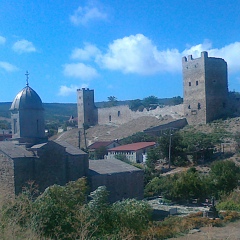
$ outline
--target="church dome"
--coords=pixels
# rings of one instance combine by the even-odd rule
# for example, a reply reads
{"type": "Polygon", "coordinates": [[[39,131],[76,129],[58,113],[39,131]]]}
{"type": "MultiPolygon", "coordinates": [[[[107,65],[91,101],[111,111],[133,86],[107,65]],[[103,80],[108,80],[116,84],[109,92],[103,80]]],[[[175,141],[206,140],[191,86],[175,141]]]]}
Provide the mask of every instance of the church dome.
{"type": "Polygon", "coordinates": [[[42,102],[39,96],[32,88],[27,85],[27,86],[20,91],[17,95],[12,103],[10,110],[15,110],[32,109],[36,109],[41,110],[43,109],[42,102]]]}

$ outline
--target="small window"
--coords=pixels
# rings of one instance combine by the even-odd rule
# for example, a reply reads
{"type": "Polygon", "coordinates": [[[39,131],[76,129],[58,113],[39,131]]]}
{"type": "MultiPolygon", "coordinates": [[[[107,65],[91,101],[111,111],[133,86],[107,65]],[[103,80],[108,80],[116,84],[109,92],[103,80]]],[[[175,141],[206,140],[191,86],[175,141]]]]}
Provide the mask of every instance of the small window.
{"type": "Polygon", "coordinates": [[[81,99],[81,97],[78,98],[81,99]]]}
{"type": "Polygon", "coordinates": [[[189,86],[191,86],[191,82],[189,82],[189,86]]]}
{"type": "Polygon", "coordinates": [[[118,118],[120,115],[120,111],[118,111],[118,118]]]}
{"type": "Polygon", "coordinates": [[[196,81],[196,86],[198,86],[198,81],[196,81]]]}
{"type": "Polygon", "coordinates": [[[111,122],[111,115],[109,115],[109,122],[111,122]]]}
{"type": "Polygon", "coordinates": [[[191,107],[192,106],[188,105],[188,109],[191,109],[191,107]]]}
{"type": "Polygon", "coordinates": [[[198,110],[202,109],[201,108],[201,104],[199,102],[198,104],[198,110]]]}

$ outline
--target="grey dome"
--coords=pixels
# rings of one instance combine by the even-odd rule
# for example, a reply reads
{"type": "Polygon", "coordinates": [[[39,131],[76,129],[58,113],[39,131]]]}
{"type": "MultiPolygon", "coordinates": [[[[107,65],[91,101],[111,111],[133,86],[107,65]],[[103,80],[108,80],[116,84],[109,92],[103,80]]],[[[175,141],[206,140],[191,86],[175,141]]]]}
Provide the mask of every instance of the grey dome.
{"type": "Polygon", "coordinates": [[[27,86],[21,90],[17,95],[12,103],[10,110],[15,110],[32,109],[43,109],[42,102],[39,96],[31,87],[27,86]]]}

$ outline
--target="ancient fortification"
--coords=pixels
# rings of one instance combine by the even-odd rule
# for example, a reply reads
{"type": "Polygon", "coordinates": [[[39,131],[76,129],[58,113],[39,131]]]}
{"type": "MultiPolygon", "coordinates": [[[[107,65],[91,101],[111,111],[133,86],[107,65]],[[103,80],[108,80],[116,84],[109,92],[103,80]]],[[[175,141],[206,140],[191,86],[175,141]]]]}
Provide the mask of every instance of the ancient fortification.
{"type": "Polygon", "coordinates": [[[183,57],[182,61],[182,65],[184,93],[184,114],[187,119],[188,123],[192,125],[201,123],[205,124],[222,116],[226,113],[228,98],[228,88],[227,67],[227,63],[223,59],[219,58],[208,57],[208,52],[202,52],[200,58],[193,59],[191,54],[187,57],[189,58],[183,57]]]}
{"type": "Polygon", "coordinates": [[[159,117],[167,115],[171,115],[175,119],[186,118],[189,125],[200,124],[205,124],[216,119],[221,117],[226,114],[226,110],[230,108],[228,102],[228,87],[227,64],[223,59],[219,58],[209,57],[207,52],[202,52],[200,58],[193,59],[191,55],[182,59],[183,86],[184,92],[184,101],[183,105],[168,107],[154,109],[149,111],[145,109],[143,112],[136,111],[131,111],[127,105],[104,108],[96,108],[94,104],[94,90],[85,89],[85,88],[77,90],[78,122],[78,127],[82,128],[84,124],[90,125],[103,124],[123,124],[137,118],[144,116],[152,116],[159,117]]]}

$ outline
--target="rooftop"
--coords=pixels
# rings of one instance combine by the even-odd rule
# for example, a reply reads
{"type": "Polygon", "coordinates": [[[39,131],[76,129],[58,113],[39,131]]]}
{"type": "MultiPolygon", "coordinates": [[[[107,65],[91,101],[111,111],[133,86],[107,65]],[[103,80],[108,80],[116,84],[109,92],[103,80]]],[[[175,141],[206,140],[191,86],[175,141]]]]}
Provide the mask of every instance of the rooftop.
{"type": "Polygon", "coordinates": [[[154,146],[155,146],[156,143],[154,142],[138,142],[136,143],[135,143],[124,145],[109,149],[108,151],[135,151],[149,147],[154,146]]]}
{"type": "Polygon", "coordinates": [[[105,159],[103,160],[89,160],[89,167],[90,175],[107,174],[121,173],[125,172],[142,171],[142,170],[124,162],[116,159],[105,159]]]}
{"type": "Polygon", "coordinates": [[[101,147],[106,147],[112,143],[116,141],[99,141],[97,142],[96,142],[92,144],[87,148],[92,149],[97,149],[101,147]]]}

